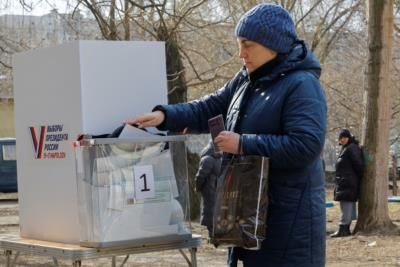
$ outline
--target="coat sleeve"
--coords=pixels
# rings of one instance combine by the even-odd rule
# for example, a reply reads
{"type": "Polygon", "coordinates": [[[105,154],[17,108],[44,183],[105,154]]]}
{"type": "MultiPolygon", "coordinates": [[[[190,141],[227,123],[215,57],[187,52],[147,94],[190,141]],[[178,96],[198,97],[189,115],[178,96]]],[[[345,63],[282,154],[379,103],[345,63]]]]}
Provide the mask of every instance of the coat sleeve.
{"type": "Polygon", "coordinates": [[[207,179],[211,174],[214,166],[213,159],[211,156],[204,156],[200,161],[199,168],[195,178],[196,190],[198,192],[200,192],[202,189],[207,179]]]}
{"type": "Polygon", "coordinates": [[[270,158],[271,167],[278,168],[298,168],[310,163],[317,159],[320,155],[323,148],[326,128],[326,116],[327,108],[324,93],[320,85],[318,80],[310,75],[305,74],[297,79],[293,84],[291,90],[289,90],[282,108],[281,117],[282,133],[278,134],[244,134],[242,138],[244,155],[260,155],[270,158]]]}
{"type": "Polygon", "coordinates": [[[226,114],[232,97],[239,83],[242,82],[243,77],[240,72],[235,77],[214,93],[205,96],[197,100],[186,103],[182,103],[178,104],[157,106],[154,110],[162,110],[166,116],[164,122],[157,128],[161,130],[168,130],[178,132],[186,128],[189,133],[204,133],[209,131],[208,126],[208,119],[221,114],[226,118],[226,114]]]}

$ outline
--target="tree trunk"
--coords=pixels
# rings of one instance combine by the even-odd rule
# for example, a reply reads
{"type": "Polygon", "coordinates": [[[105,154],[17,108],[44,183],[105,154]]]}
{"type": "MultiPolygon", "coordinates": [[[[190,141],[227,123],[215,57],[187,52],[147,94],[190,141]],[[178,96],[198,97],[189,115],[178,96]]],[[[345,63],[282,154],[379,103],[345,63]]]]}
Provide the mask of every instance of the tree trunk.
{"type": "Polygon", "coordinates": [[[181,55],[179,49],[177,38],[175,33],[169,33],[168,29],[163,28],[161,25],[158,29],[157,34],[158,40],[165,41],[166,49],[166,55],[168,82],[168,103],[171,104],[179,103],[187,101],[187,87],[184,72],[184,68],[181,55]]]}
{"type": "MultiPolygon", "coordinates": [[[[167,29],[160,27],[157,31],[158,40],[166,42],[166,58],[167,64],[168,86],[168,103],[171,104],[179,103],[187,101],[187,87],[184,72],[184,68],[176,36],[174,33],[170,34],[167,29]]],[[[188,168],[189,191],[190,203],[190,213],[191,219],[197,219],[200,214],[200,195],[195,190],[194,182],[196,173],[199,166],[199,156],[187,150],[188,168]]],[[[184,155],[178,155],[181,159],[184,155]]]]}
{"type": "Polygon", "coordinates": [[[129,40],[131,39],[130,30],[130,15],[131,9],[128,0],[124,0],[124,15],[123,19],[124,33],[124,40],[129,40]]]}
{"type": "Polygon", "coordinates": [[[397,170],[397,158],[394,154],[392,157],[392,186],[393,184],[392,190],[392,194],[393,196],[397,196],[398,187],[397,184],[397,177],[398,179],[397,170]]]}
{"type": "Polygon", "coordinates": [[[109,19],[109,33],[108,40],[117,40],[118,36],[117,28],[116,23],[115,13],[116,5],[116,0],[111,0],[110,6],[109,19]]]}
{"type": "Polygon", "coordinates": [[[373,233],[379,232],[384,233],[395,228],[389,217],[387,200],[388,190],[388,170],[389,148],[389,132],[390,106],[390,71],[393,25],[393,1],[369,0],[369,20],[368,24],[369,34],[369,48],[368,67],[366,75],[366,100],[363,137],[366,163],[365,174],[361,182],[361,188],[359,206],[359,218],[355,230],[356,232],[373,233]]]}

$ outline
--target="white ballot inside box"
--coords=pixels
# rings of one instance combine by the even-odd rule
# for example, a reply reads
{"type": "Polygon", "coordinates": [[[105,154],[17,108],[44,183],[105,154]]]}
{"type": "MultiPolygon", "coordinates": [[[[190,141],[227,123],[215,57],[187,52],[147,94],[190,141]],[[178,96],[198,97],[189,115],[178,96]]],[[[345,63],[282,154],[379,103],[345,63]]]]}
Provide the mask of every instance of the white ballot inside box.
{"type": "MultiPolygon", "coordinates": [[[[167,87],[164,42],[155,42],[76,41],[62,45],[19,53],[13,57],[16,136],[17,145],[20,232],[22,237],[50,241],[69,243],[79,243],[81,235],[77,187],[76,163],[72,143],[79,134],[99,134],[110,133],[126,119],[150,111],[156,104],[167,104],[167,87]]],[[[123,187],[121,183],[107,182],[108,187],[99,188],[99,192],[108,189],[109,198],[101,203],[111,211],[119,211],[128,205],[129,195],[135,187],[123,187]],[[126,199],[121,199],[122,191],[126,199]]],[[[98,165],[97,177],[100,183],[105,175],[108,180],[110,173],[101,174],[101,164],[108,164],[96,157],[94,162],[98,165]]],[[[117,170],[121,175],[132,176],[125,167],[117,170]]],[[[131,231],[130,225],[127,221],[125,225],[121,225],[121,231],[131,231]]],[[[132,179],[126,179],[125,183],[134,183],[132,179]]],[[[158,187],[158,182],[155,178],[153,186],[158,187]]],[[[150,216],[143,211],[143,216],[150,216]]],[[[109,239],[116,241],[118,237],[109,239]]]]}

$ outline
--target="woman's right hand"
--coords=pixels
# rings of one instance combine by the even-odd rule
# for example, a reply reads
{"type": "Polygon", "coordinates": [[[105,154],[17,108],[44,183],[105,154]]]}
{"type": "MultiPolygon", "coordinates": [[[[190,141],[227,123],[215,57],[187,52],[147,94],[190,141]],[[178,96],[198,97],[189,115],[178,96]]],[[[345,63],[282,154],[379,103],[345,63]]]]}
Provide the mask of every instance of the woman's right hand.
{"type": "Polygon", "coordinates": [[[138,125],[139,128],[154,127],[158,126],[159,125],[164,121],[165,117],[164,113],[161,111],[153,111],[155,112],[148,113],[126,120],[125,123],[133,125],[134,124],[138,125]]]}

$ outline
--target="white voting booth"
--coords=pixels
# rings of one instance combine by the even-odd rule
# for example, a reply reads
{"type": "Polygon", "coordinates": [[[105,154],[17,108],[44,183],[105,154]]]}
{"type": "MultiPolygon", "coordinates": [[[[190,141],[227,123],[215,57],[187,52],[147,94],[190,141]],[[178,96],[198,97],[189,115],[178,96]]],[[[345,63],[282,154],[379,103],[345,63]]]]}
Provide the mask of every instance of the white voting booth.
{"type": "MultiPolygon", "coordinates": [[[[95,150],[108,152],[105,156],[88,159],[97,164],[96,175],[96,186],[100,183],[103,187],[93,187],[95,183],[79,187],[79,192],[92,194],[78,197],[77,175],[84,175],[87,161],[81,161],[91,153],[81,153],[77,160],[72,143],[79,134],[99,134],[110,133],[126,119],[150,111],[155,105],[167,103],[167,90],[164,43],[160,42],[120,42],[98,41],[77,41],[55,47],[34,50],[18,54],[13,58],[15,111],[17,148],[19,204],[20,228],[21,237],[48,241],[77,244],[82,240],[82,236],[90,239],[86,243],[97,245],[101,243],[117,243],[124,239],[140,239],[142,233],[144,238],[157,238],[157,230],[161,236],[165,233],[176,234],[182,233],[182,225],[158,230],[137,226],[151,222],[156,226],[156,221],[164,221],[168,225],[171,216],[160,218],[160,211],[169,212],[180,218],[183,208],[177,206],[174,194],[167,195],[168,204],[149,200],[149,210],[144,211],[143,207],[128,207],[129,211],[123,208],[130,204],[145,203],[135,200],[134,189],[127,193],[123,186],[112,182],[104,182],[104,178],[100,175],[104,158],[128,155],[140,156],[146,151],[151,151],[165,143],[163,137],[158,137],[145,146],[149,149],[137,149],[140,140],[135,140],[135,150],[133,154],[113,154],[109,151],[121,150],[121,141],[108,143],[104,141],[95,150]],[[97,208],[110,209],[110,205],[113,210],[98,216],[94,214],[97,208]],[[99,204],[103,190],[108,190],[108,201],[99,204]],[[114,218],[114,210],[125,211],[114,218]],[[98,229],[109,229],[105,237],[98,229]],[[125,192],[123,198],[114,197],[123,191],[125,192]],[[76,162],[80,162],[77,172],[76,162]],[[93,224],[98,228],[90,229],[93,224]]],[[[161,188],[166,184],[156,181],[155,184],[161,188]]],[[[176,186],[168,179],[169,188],[176,186]]],[[[183,233],[190,234],[190,230],[185,228],[183,233]]],[[[124,179],[124,185],[132,183],[132,178],[127,183],[124,179]]],[[[91,180],[94,177],[80,177],[91,180]]],[[[135,164],[142,160],[136,158],[135,164]]],[[[148,161],[146,166],[152,165],[148,161]]]]}

